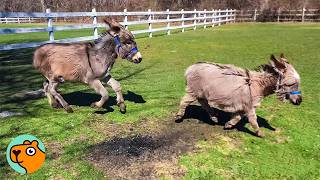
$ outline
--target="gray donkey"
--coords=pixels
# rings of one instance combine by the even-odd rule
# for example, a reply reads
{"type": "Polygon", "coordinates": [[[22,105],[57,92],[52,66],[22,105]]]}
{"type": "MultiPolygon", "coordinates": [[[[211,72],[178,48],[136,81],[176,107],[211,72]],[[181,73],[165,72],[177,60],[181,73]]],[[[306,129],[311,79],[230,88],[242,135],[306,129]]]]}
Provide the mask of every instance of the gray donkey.
{"type": "Polygon", "coordinates": [[[104,21],[109,27],[103,35],[93,43],[81,43],[59,44],[46,44],[36,49],[33,62],[34,67],[42,73],[47,80],[44,83],[44,90],[51,106],[57,108],[62,106],[67,112],[72,112],[74,111],[57,91],[58,85],[66,80],[83,82],[88,84],[98,93],[102,96],[98,102],[94,102],[91,106],[98,107],[102,107],[109,97],[107,91],[100,81],[101,80],[105,81],[116,92],[117,98],[117,103],[122,113],[126,113],[126,108],[121,90],[120,83],[110,76],[110,71],[116,59],[119,55],[122,59],[126,59],[134,63],[140,63],[142,59],[133,35],[117,22],[111,19],[105,18],[104,21]]]}
{"type": "Polygon", "coordinates": [[[182,99],[180,105],[180,109],[176,116],[176,122],[181,122],[185,112],[186,107],[191,103],[197,100],[208,113],[212,121],[217,122],[213,107],[227,112],[231,112],[234,116],[225,124],[225,128],[231,128],[241,120],[241,116],[246,115],[257,136],[264,136],[262,131],[259,128],[257,121],[256,110],[263,98],[271,94],[276,93],[277,97],[281,100],[289,99],[294,105],[300,105],[302,98],[300,88],[300,76],[291,64],[290,65],[282,53],[280,56],[280,60],[277,60],[274,55],[271,55],[271,64],[260,65],[260,72],[246,70],[230,65],[210,63],[199,63],[192,65],[187,69],[185,74],[187,87],[186,88],[186,94],[182,99]]]}

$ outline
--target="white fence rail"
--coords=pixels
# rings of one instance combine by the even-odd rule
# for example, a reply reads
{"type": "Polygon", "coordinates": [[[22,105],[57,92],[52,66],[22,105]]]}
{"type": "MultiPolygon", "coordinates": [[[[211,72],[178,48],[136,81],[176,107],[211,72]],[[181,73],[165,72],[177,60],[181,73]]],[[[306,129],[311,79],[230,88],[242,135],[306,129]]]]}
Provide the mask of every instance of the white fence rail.
{"type": "Polygon", "coordinates": [[[97,17],[102,16],[117,16],[123,17],[123,22],[119,22],[126,27],[134,25],[148,24],[148,29],[136,30],[132,31],[133,34],[149,33],[149,37],[152,37],[153,32],[166,31],[169,36],[170,34],[170,30],[179,29],[184,32],[186,28],[193,28],[194,30],[199,26],[203,26],[203,27],[219,25],[230,22],[235,22],[236,10],[232,9],[220,10],[221,9],[208,11],[207,10],[199,11],[196,10],[192,11],[183,11],[185,10],[177,11],[151,11],[151,8],[146,12],[128,12],[126,9],[122,12],[98,12],[94,9],[90,12],[50,12],[50,9],[47,9],[46,13],[24,13],[20,12],[14,13],[0,13],[0,18],[30,18],[28,17],[37,18],[46,18],[48,23],[48,27],[30,28],[0,28],[0,34],[15,34],[20,33],[43,32],[48,32],[49,36],[49,41],[27,43],[11,44],[0,44],[0,50],[9,50],[14,49],[35,47],[43,44],[50,43],[76,42],[92,40],[98,38],[98,28],[106,26],[97,22],[97,17]],[[54,39],[54,31],[72,30],[76,29],[93,29],[93,36],[80,37],[57,40],[54,39]],[[53,23],[54,18],[69,17],[88,17],[88,16],[92,18],[92,24],[73,25],[61,26],[54,26],[53,23]],[[145,20],[136,20],[130,21],[127,19],[134,19],[134,17],[140,17],[145,16],[145,20]],[[163,23],[163,27],[153,28],[152,24],[158,24],[163,23]]]}
{"type": "Polygon", "coordinates": [[[18,23],[30,23],[39,22],[40,18],[28,17],[4,17],[0,18],[0,24],[18,23]]]}

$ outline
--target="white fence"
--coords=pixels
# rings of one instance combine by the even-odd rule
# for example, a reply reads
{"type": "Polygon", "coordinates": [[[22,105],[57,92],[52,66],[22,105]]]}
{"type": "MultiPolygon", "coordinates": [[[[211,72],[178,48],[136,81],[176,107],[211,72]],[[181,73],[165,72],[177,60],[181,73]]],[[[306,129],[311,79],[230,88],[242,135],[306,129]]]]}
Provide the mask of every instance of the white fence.
{"type": "Polygon", "coordinates": [[[320,10],[318,9],[307,9],[303,8],[299,10],[290,10],[280,9],[275,10],[262,11],[257,9],[253,10],[237,10],[237,22],[254,22],[258,21],[267,22],[320,22],[320,10]]]}
{"type": "Polygon", "coordinates": [[[128,26],[146,24],[148,25],[148,29],[130,31],[134,34],[148,33],[151,38],[154,32],[165,31],[169,36],[171,30],[180,29],[183,33],[187,27],[196,30],[197,26],[201,26],[205,27],[219,25],[230,22],[235,22],[236,10],[232,9],[220,10],[221,9],[208,11],[207,10],[199,11],[196,10],[192,11],[183,11],[185,10],[177,11],[151,11],[150,9],[146,12],[127,12],[126,8],[123,12],[98,12],[94,9],[90,12],[61,12],[53,13],[48,8],[46,13],[0,13],[0,18],[6,17],[7,18],[27,18],[31,17],[36,18],[47,18],[48,25],[47,27],[31,28],[0,28],[0,34],[15,34],[20,33],[43,32],[48,32],[50,40],[42,42],[23,43],[15,44],[0,44],[0,50],[7,50],[23,48],[35,47],[43,44],[50,43],[76,42],[92,40],[98,38],[98,28],[106,25],[98,23],[97,17],[102,16],[119,16],[123,18],[123,22],[119,22],[128,29],[128,26]],[[82,29],[91,29],[93,30],[93,36],[63,39],[59,40],[55,40],[54,35],[55,31],[82,29]],[[62,18],[65,17],[92,17],[92,24],[73,25],[61,26],[53,26],[53,22],[54,18],[62,18]],[[144,16],[146,20],[138,20],[128,21],[132,18],[144,16]],[[164,26],[162,27],[153,28],[152,24],[160,24],[164,26]]]}
{"type": "Polygon", "coordinates": [[[8,17],[10,18],[6,17],[2,17],[4,18],[0,18],[0,24],[18,23],[30,23],[39,22],[40,18],[28,17],[22,17],[24,18],[16,17],[10,17],[12,18],[8,17]]]}

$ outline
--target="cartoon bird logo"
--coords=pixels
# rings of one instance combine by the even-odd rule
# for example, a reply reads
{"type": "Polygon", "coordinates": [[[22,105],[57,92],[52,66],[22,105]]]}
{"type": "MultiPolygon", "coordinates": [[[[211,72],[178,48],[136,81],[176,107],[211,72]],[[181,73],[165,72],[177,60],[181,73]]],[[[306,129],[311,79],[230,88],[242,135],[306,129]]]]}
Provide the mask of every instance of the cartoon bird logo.
{"type": "Polygon", "coordinates": [[[22,144],[18,144],[11,147],[10,152],[10,158],[12,162],[17,164],[24,169],[28,173],[32,173],[36,171],[41,167],[45,160],[46,155],[45,154],[39,147],[39,143],[36,139],[30,142],[29,140],[25,140],[22,144]]]}

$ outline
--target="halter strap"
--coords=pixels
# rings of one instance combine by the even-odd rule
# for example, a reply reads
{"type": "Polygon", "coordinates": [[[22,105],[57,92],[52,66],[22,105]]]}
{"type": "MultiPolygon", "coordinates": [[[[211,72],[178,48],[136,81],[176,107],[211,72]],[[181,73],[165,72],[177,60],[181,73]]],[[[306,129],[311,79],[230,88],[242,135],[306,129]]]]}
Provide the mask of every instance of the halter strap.
{"type": "MultiPolygon", "coordinates": [[[[121,46],[122,47],[121,43],[120,38],[117,34],[115,37],[114,35],[114,41],[116,45],[117,54],[119,54],[120,50],[121,46]]],[[[133,47],[129,52],[125,53],[124,57],[123,58],[123,59],[127,58],[133,54],[137,53],[139,51],[137,47],[133,47]]]]}
{"type": "Polygon", "coordinates": [[[292,95],[300,95],[301,93],[301,91],[293,91],[289,93],[292,95]]]}

